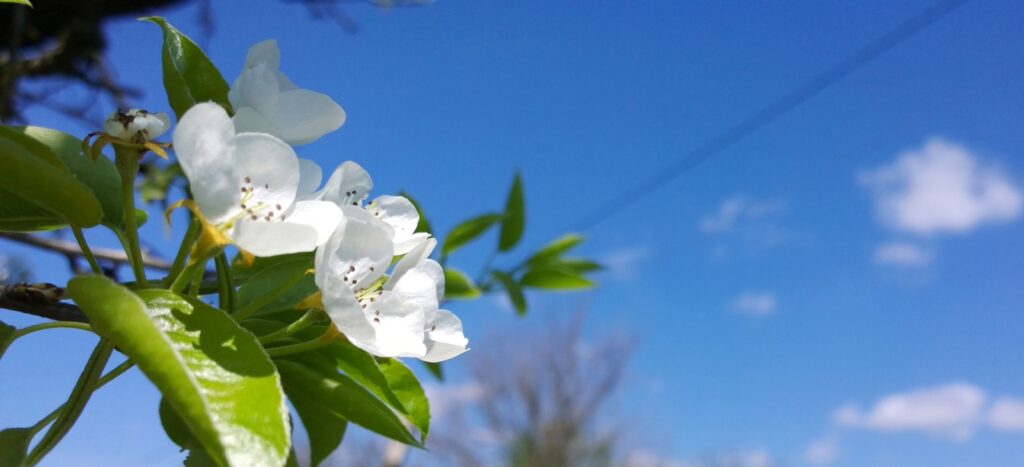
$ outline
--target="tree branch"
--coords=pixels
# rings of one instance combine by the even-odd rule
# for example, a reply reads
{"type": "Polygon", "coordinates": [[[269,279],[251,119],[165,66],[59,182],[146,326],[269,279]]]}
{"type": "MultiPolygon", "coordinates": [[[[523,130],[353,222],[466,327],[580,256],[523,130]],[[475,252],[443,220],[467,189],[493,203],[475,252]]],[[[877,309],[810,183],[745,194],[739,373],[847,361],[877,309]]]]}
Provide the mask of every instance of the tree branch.
{"type": "MultiPolygon", "coordinates": [[[[77,257],[82,257],[83,253],[74,243],[19,233],[2,232],[0,237],[14,241],[68,256],[77,257]]],[[[92,248],[94,256],[98,259],[120,264],[129,262],[127,255],[121,250],[102,248],[92,248]]],[[[146,267],[166,271],[171,269],[172,263],[166,259],[152,256],[143,251],[143,262],[146,267]]]]}
{"type": "Polygon", "coordinates": [[[88,323],[88,319],[78,306],[59,302],[64,294],[64,290],[51,284],[11,284],[9,285],[0,285],[0,307],[33,315],[57,321],[68,321],[88,323]]]}

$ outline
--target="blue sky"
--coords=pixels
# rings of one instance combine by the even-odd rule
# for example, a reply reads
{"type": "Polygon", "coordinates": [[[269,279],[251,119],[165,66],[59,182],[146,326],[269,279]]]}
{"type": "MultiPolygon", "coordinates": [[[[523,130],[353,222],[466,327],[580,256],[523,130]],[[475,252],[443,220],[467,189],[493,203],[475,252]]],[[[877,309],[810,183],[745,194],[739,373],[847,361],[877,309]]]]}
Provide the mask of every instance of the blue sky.
{"type": "MultiPolygon", "coordinates": [[[[692,466],[694,457],[721,450],[747,453],[748,465],[1009,466],[1024,464],[1024,396],[1020,266],[1024,261],[1021,195],[1024,190],[1024,54],[1024,9],[1018,1],[971,2],[842,82],[703,165],[591,228],[582,253],[611,264],[596,290],[571,296],[531,295],[533,325],[585,305],[593,336],[626,330],[639,344],[618,409],[635,421],[628,448],[657,465],[692,466]]],[[[277,37],[285,70],[298,85],[332,95],[349,113],[345,127],[298,152],[328,168],[349,158],[368,168],[380,193],[408,190],[424,205],[436,230],[445,231],[464,217],[500,207],[515,169],[524,175],[529,216],[524,243],[535,247],[568,229],[578,217],[670,164],[676,158],[928,6],[930,2],[504,2],[439,1],[427,7],[385,11],[350,7],[361,32],[347,35],[330,21],[313,22],[303,8],[283,2],[215,2],[216,33],[203,45],[230,82],[237,75],[249,44],[277,37]]],[[[156,420],[157,395],[135,371],[98,393],[78,425],[47,461],[52,465],[173,465],[179,460],[156,420]]],[[[0,426],[29,425],[63,400],[93,342],[71,330],[20,340],[0,363],[0,426]]],[[[111,25],[111,54],[121,79],[146,91],[139,107],[164,110],[158,55],[160,38],[154,25],[125,20],[111,25]]],[[[485,336],[516,320],[496,299],[452,306],[463,319],[473,347],[486,347],[485,336]]],[[[31,258],[37,279],[66,280],[63,261],[3,242],[0,252],[31,258]]],[[[89,130],[46,111],[29,112],[31,123],[83,133],[89,130]]],[[[195,38],[200,36],[193,7],[167,12],[168,19],[195,38]]],[[[473,271],[487,248],[474,247],[453,261],[473,271]]],[[[153,221],[146,233],[169,256],[168,233],[153,221]]],[[[13,313],[0,313],[12,325],[31,322],[13,313]]],[[[498,264],[513,265],[521,256],[512,255],[498,264]]]]}

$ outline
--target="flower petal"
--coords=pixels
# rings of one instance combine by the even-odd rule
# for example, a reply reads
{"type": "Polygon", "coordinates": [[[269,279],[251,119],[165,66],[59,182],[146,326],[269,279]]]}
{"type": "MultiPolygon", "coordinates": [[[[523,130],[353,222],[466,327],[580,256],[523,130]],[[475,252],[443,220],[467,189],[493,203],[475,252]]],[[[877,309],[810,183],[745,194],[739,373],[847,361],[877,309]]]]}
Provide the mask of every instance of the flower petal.
{"type": "Polygon", "coordinates": [[[353,342],[372,342],[375,336],[375,332],[359,303],[352,288],[338,280],[320,287],[324,308],[334,325],[353,342]]]}
{"type": "MultiPolygon", "coordinates": [[[[327,95],[303,89],[293,89],[281,93],[277,96],[276,109],[271,113],[264,112],[277,129],[275,135],[292,145],[302,145],[316,140],[324,135],[341,127],[345,121],[346,117],[344,110],[333,100],[327,95]]],[[[275,93],[277,84],[275,79],[275,93]]]]}
{"type": "MultiPolygon", "coordinates": [[[[253,67],[245,69],[234,82],[229,90],[228,96],[233,108],[238,109],[245,107],[252,107],[265,116],[273,115],[279,106],[280,94],[276,69],[272,69],[265,63],[257,63],[253,67]]],[[[248,128],[239,127],[238,132],[250,131],[248,128]]]]}
{"type": "MultiPolygon", "coordinates": [[[[418,244],[418,241],[410,241],[419,222],[419,215],[414,205],[406,197],[398,196],[383,195],[376,198],[367,206],[367,210],[391,226],[395,231],[394,241],[396,245],[396,254],[403,254],[407,253],[418,244]]],[[[422,234],[421,239],[426,237],[422,234]]]]}
{"type": "Polygon", "coordinates": [[[280,52],[276,39],[268,39],[255,44],[249,48],[246,59],[245,67],[250,68],[255,66],[260,63],[266,63],[271,70],[278,70],[280,65],[280,52]]]}
{"type": "Polygon", "coordinates": [[[444,273],[442,267],[436,262],[432,260],[427,260],[407,271],[396,281],[390,290],[404,301],[413,303],[420,307],[428,317],[433,317],[439,305],[439,301],[443,298],[444,288],[444,273]]]}
{"type": "Polygon", "coordinates": [[[342,212],[340,208],[332,203],[316,200],[309,200],[296,202],[290,211],[285,214],[283,223],[294,223],[313,227],[317,233],[316,245],[323,245],[331,236],[342,219],[342,212]]]}
{"type": "Polygon", "coordinates": [[[280,140],[270,135],[259,133],[242,133],[233,137],[234,149],[233,154],[239,183],[248,190],[240,204],[245,204],[248,214],[259,219],[271,214],[278,216],[287,210],[295,201],[300,176],[298,158],[292,148],[280,140]]]}
{"type": "Polygon", "coordinates": [[[365,309],[365,315],[376,332],[372,341],[362,341],[351,339],[354,344],[375,355],[383,357],[423,357],[426,352],[426,346],[424,342],[424,332],[425,320],[424,313],[416,304],[404,301],[392,294],[384,293],[376,300],[372,306],[365,309]]]}
{"type": "Polygon", "coordinates": [[[240,248],[259,257],[265,257],[293,253],[313,251],[317,247],[318,235],[314,227],[302,224],[286,222],[269,222],[261,220],[255,221],[244,219],[237,222],[230,235],[234,243],[240,248]]]}
{"type": "Polygon", "coordinates": [[[331,282],[342,282],[352,289],[368,286],[383,274],[393,258],[393,246],[389,239],[389,226],[371,216],[362,209],[348,206],[341,208],[343,215],[338,227],[325,244],[317,250],[315,264],[317,285],[323,290],[331,282]]]}
{"type": "Polygon", "coordinates": [[[242,210],[239,206],[241,182],[236,174],[232,157],[234,146],[233,139],[235,132],[232,122],[223,108],[214,103],[201,103],[192,107],[182,116],[173,135],[173,143],[176,155],[184,173],[189,180],[193,196],[201,212],[212,223],[217,224],[226,220],[242,210]]]}
{"type": "Polygon", "coordinates": [[[430,238],[420,244],[400,259],[394,268],[391,275],[388,279],[384,286],[384,290],[391,290],[402,277],[410,270],[422,264],[430,255],[437,243],[436,239],[430,238]]]}
{"type": "Polygon", "coordinates": [[[236,107],[233,119],[236,130],[247,132],[273,134],[274,128],[271,122],[267,118],[252,107],[236,107]]]}
{"type": "Polygon", "coordinates": [[[350,161],[345,161],[331,175],[320,194],[320,199],[336,203],[341,206],[357,206],[367,197],[373,186],[372,180],[367,172],[357,163],[350,161]]]}
{"type": "Polygon", "coordinates": [[[299,170],[300,178],[297,193],[298,199],[307,199],[314,195],[320,186],[322,179],[322,169],[317,163],[311,160],[299,158],[299,170]]]}
{"type": "Polygon", "coordinates": [[[434,320],[431,324],[431,328],[427,330],[425,343],[427,348],[426,353],[422,360],[429,362],[438,362],[450,359],[466,351],[469,340],[464,336],[461,320],[449,310],[439,310],[434,320]]]}

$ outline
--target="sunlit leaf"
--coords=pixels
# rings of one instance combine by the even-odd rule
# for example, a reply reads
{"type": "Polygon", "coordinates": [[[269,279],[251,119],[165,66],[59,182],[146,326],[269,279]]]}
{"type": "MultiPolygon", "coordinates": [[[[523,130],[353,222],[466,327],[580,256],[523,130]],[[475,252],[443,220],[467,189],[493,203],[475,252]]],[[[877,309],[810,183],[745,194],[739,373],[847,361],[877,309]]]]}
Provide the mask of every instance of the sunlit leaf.
{"type": "Polygon", "coordinates": [[[523,234],[525,225],[525,203],[520,174],[516,174],[506,202],[505,212],[505,216],[502,221],[499,239],[499,251],[509,251],[516,246],[523,234]]]}
{"type": "Polygon", "coordinates": [[[290,393],[298,394],[317,403],[335,414],[374,432],[398,441],[419,447],[418,442],[391,409],[369,391],[349,377],[332,368],[326,368],[322,366],[310,366],[288,359],[277,359],[276,363],[286,389],[290,393]]]}
{"type": "Polygon", "coordinates": [[[0,0],[0,3],[8,3],[24,5],[26,6],[33,7],[33,6],[29,0],[0,0]]]}
{"type": "MultiPolygon", "coordinates": [[[[238,288],[236,306],[238,310],[246,310],[251,307],[264,312],[272,312],[291,308],[307,297],[316,292],[317,288],[312,274],[307,273],[312,267],[312,261],[307,255],[292,257],[288,260],[276,261],[273,267],[261,267],[256,273],[249,276],[245,279],[245,283],[238,288]]],[[[245,313],[251,316],[263,314],[258,310],[255,314],[245,313]]]]}
{"type": "Polygon", "coordinates": [[[568,233],[546,245],[529,258],[527,262],[530,265],[542,265],[550,262],[581,243],[585,239],[580,234],[568,233]]]}
{"type": "Polygon", "coordinates": [[[445,239],[442,248],[442,254],[447,255],[480,236],[502,219],[504,216],[500,214],[485,214],[468,220],[454,227],[445,239]]]}
{"type": "Polygon", "coordinates": [[[525,297],[519,283],[511,276],[503,272],[494,270],[490,272],[494,278],[500,282],[518,315],[525,315],[527,308],[525,297]]]}
{"type": "Polygon", "coordinates": [[[429,433],[430,421],[431,417],[429,403],[424,391],[421,385],[413,372],[399,360],[392,358],[378,358],[378,363],[386,378],[390,389],[398,398],[404,408],[404,413],[407,417],[420,432],[421,436],[421,442],[425,442],[429,433]]]}
{"type": "Polygon", "coordinates": [[[6,350],[10,345],[13,341],[14,335],[16,328],[5,323],[0,320],[0,357],[1,359],[6,350]]]}
{"type": "Polygon", "coordinates": [[[593,286],[593,282],[573,271],[565,269],[547,266],[540,266],[531,269],[526,272],[522,278],[521,282],[523,286],[553,290],[575,290],[589,288],[593,286]]]}
{"type": "Polygon", "coordinates": [[[602,265],[593,261],[577,258],[561,258],[553,266],[561,268],[568,269],[580,274],[597,271],[604,269],[602,265]]]}
{"type": "Polygon", "coordinates": [[[160,290],[142,290],[137,295],[103,276],[80,276],[69,281],[68,294],[82,308],[97,333],[113,342],[121,352],[130,357],[161,392],[211,458],[221,465],[281,465],[286,461],[290,446],[287,411],[275,368],[253,335],[240,327],[224,312],[195,299],[160,290]]]}
{"type": "Polygon", "coordinates": [[[0,132],[0,185],[4,193],[0,198],[3,204],[14,204],[0,208],[0,230],[11,230],[28,231],[52,228],[54,219],[80,227],[88,227],[98,224],[103,216],[102,208],[97,198],[88,187],[73,176],[52,150],[37,141],[5,126],[0,132]]]}
{"type": "Polygon", "coordinates": [[[186,111],[197,103],[211,101],[218,103],[230,112],[231,107],[228,98],[228,85],[221,74],[205,54],[192,40],[161,17],[154,17],[141,18],[159,25],[163,32],[162,60],[164,85],[170,106],[179,120],[186,111]]]}
{"type": "Polygon", "coordinates": [[[104,157],[94,159],[84,156],[81,151],[81,140],[61,131],[33,126],[15,128],[15,129],[48,147],[63,163],[74,177],[90,188],[102,207],[103,215],[102,224],[120,229],[124,215],[120,185],[120,177],[112,161],[104,157]]]}
{"type": "Polygon", "coordinates": [[[445,299],[473,299],[479,297],[481,292],[471,279],[462,272],[453,268],[444,268],[445,284],[445,299]]]}

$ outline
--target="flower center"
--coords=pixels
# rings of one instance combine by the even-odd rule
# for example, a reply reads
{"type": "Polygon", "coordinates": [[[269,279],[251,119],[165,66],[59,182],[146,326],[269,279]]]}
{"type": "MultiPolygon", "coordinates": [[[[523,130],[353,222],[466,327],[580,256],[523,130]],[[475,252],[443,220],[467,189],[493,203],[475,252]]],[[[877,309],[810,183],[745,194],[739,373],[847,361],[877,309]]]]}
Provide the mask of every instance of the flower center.
{"type": "Polygon", "coordinates": [[[275,221],[284,221],[286,217],[282,204],[269,202],[270,184],[260,184],[250,176],[242,177],[241,190],[242,194],[238,206],[243,210],[220,225],[225,229],[229,228],[238,221],[244,218],[254,221],[270,222],[275,221]]]}

